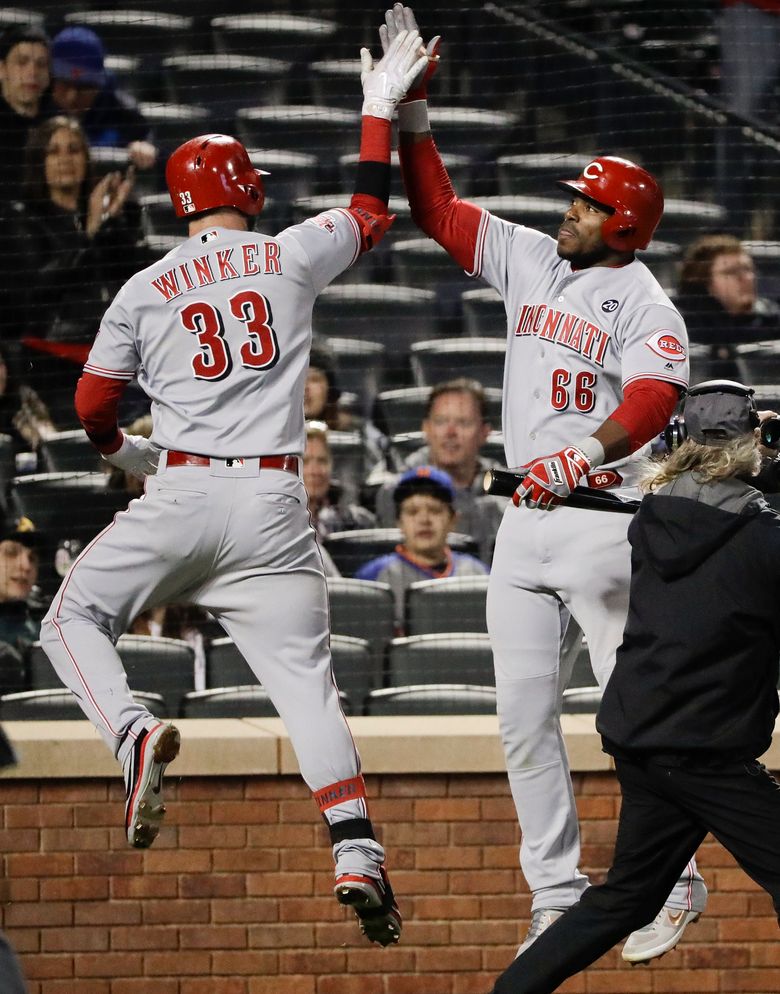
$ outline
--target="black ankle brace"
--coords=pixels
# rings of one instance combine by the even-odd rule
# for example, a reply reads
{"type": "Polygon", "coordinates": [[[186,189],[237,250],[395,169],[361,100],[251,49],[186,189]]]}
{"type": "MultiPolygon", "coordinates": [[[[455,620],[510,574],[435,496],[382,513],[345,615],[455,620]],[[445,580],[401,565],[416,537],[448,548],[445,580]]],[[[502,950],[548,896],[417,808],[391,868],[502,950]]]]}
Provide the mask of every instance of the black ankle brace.
{"type": "Polygon", "coordinates": [[[328,825],[331,841],[334,845],[342,841],[350,839],[359,839],[366,838],[375,840],[375,835],[370,819],[360,818],[355,818],[336,822],[338,823],[328,825]]]}

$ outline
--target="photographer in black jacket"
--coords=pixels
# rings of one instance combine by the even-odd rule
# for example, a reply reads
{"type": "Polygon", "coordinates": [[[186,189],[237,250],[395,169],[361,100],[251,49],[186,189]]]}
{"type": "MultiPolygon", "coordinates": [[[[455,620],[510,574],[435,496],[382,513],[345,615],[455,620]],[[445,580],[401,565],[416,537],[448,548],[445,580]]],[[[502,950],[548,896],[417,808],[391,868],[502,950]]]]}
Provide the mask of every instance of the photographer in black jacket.
{"type": "Polygon", "coordinates": [[[778,661],[780,646],[780,517],[747,481],[759,468],[758,417],[750,389],[729,381],[711,381],[691,389],[683,404],[687,437],[646,484],[647,495],[628,530],[633,559],[629,612],[623,641],[596,720],[605,751],[613,756],[623,797],[613,864],[603,885],[588,887],[580,900],[542,934],[497,980],[493,994],[547,994],[606,952],[628,934],[653,922],[675,880],[709,831],[731,853],[746,873],[769,893],[780,917],[780,786],[757,759],[768,749],[778,711],[778,661]]]}

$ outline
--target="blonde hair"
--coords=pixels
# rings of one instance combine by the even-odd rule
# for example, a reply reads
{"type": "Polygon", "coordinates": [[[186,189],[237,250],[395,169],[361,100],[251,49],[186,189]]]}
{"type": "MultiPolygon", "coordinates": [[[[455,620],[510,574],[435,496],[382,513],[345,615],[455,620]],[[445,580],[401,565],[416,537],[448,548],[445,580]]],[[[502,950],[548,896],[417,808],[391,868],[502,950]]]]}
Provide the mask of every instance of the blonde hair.
{"type": "Polygon", "coordinates": [[[675,480],[684,473],[691,472],[698,483],[709,483],[737,476],[753,476],[760,470],[761,458],[755,436],[748,433],[721,446],[702,445],[689,437],[649,475],[639,483],[643,491],[652,492],[675,480]]]}

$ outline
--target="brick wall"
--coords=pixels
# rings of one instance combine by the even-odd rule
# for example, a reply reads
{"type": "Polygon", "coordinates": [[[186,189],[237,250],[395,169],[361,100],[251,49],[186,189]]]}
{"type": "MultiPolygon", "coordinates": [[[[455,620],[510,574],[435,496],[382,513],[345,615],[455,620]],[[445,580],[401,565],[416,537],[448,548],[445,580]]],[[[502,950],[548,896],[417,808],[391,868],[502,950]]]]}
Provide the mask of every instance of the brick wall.
{"type": "MultiPolygon", "coordinates": [[[[484,994],[511,958],[529,915],[530,900],[517,865],[518,832],[504,776],[492,775],[392,775],[368,778],[373,817],[388,849],[392,878],[407,922],[401,945],[387,950],[363,941],[351,916],[331,896],[332,864],[325,831],[302,782],[297,777],[170,778],[168,825],[150,851],[134,851],[127,848],[122,829],[123,796],[119,780],[1,781],[4,926],[22,958],[32,994],[484,994]]],[[[625,968],[616,949],[560,989],[570,994],[736,992],[763,994],[780,991],[780,942],[770,901],[710,839],[700,850],[700,863],[710,888],[709,910],[674,953],[647,968],[625,968]]],[[[608,773],[574,774],[582,823],[583,867],[599,880],[611,853],[619,795],[614,778],[608,773]]]]}

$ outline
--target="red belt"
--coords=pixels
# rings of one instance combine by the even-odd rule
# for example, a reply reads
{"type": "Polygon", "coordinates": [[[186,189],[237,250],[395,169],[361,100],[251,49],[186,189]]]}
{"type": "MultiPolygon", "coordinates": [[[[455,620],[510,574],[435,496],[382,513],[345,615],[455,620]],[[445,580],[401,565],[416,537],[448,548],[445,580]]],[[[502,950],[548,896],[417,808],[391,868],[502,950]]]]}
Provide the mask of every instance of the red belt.
{"type": "MultiPolygon", "coordinates": [[[[289,472],[297,476],[299,461],[298,456],[290,454],[258,457],[259,469],[276,469],[289,472]]],[[[211,466],[211,457],[204,456],[173,450],[168,450],[166,460],[166,467],[198,466],[205,467],[211,466]]],[[[243,458],[228,458],[219,460],[227,465],[234,464],[240,464],[244,462],[243,458]]]]}

